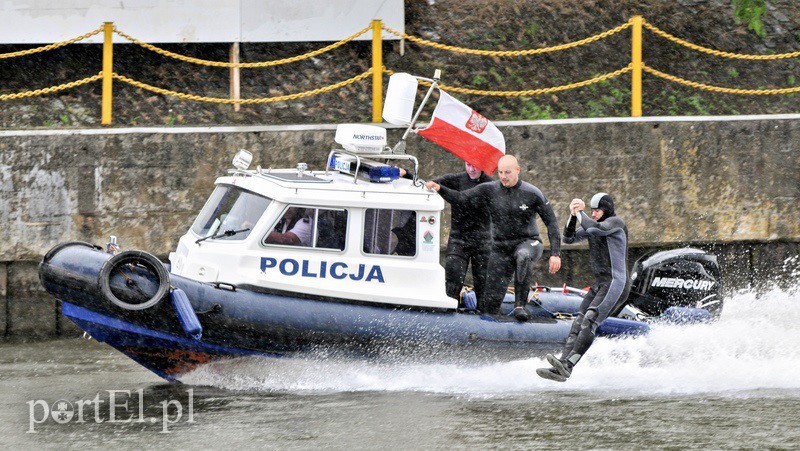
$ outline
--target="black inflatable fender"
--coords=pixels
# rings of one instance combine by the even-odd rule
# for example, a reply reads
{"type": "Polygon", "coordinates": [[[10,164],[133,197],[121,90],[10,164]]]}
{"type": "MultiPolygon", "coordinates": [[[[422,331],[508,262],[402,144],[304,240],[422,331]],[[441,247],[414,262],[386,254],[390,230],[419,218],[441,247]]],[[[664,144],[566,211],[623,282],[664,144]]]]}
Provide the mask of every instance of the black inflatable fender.
{"type": "Polygon", "coordinates": [[[70,241],[58,244],[49,250],[45,255],[39,265],[38,270],[38,276],[41,284],[45,286],[45,281],[43,278],[43,270],[50,266],[50,262],[55,255],[60,251],[68,247],[75,246],[82,246],[91,248],[99,251],[103,249],[96,245],[81,241],[70,241]]]}
{"type": "Polygon", "coordinates": [[[67,247],[74,246],[83,246],[95,249],[96,250],[103,250],[100,246],[81,241],[71,241],[67,242],[61,243],[55,246],[48,251],[43,258],[41,264],[47,264],[58,252],[67,247]]]}

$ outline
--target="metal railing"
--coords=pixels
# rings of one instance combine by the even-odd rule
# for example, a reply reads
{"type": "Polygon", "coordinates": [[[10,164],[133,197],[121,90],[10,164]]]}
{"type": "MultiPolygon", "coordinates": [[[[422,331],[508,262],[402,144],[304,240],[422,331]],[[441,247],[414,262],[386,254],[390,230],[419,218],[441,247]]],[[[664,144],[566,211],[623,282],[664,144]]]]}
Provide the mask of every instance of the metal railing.
{"type": "Polygon", "coordinates": [[[631,60],[627,66],[588,79],[562,85],[521,90],[483,90],[451,85],[440,85],[447,91],[473,95],[512,97],[541,95],[579,88],[631,73],[631,116],[642,116],[642,78],[644,73],[696,89],[736,95],[777,95],[799,93],[800,87],[747,89],[716,86],[681,78],[649,66],[642,59],[643,31],[647,30],[658,36],[690,49],[717,57],[760,61],[799,58],[800,51],[769,55],[740,54],[715,50],[697,45],[672,35],[647,22],[642,16],[634,16],[628,22],[593,36],[560,45],[522,50],[494,50],[474,49],[439,43],[401,32],[385,26],[381,20],[373,20],[368,26],[341,40],[315,50],[288,58],[258,62],[238,62],[238,53],[230,62],[214,61],[191,57],[172,52],[142,41],[116,28],[113,23],[107,22],[97,29],[71,39],[31,49],[1,54],[0,59],[20,57],[55,49],[81,41],[100,33],[104,34],[102,71],[96,75],[82,79],[44,88],[0,95],[0,101],[18,99],[49,94],[102,80],[101,124],[108,125],[112,124],[113,86],[114,80],[159,94],[193,101],[222,104],[243,105],[288,101],[325,93],[370,78],[372,82],[372,122],[381,122],[383,77],[395,73],[384,66],[382,48],[382,32],[386,32],[418,45],[444,51],[482,57],[506,58],[525,57],[566,50],[590,44],[631,28],[631,60]],[[301,92],[271,97],[239,98],[239,68],[262,68],[292,63],[320,55],[350,42],[369,31],[372,32],[371,69],[337,83],[301,92]],[[236,85],[231,87],[231,96],[226,98],[181,92],[148,84],[113,71],[113,34],[160,55],[188,63],[211,67],[228,68],[236,85]]]}

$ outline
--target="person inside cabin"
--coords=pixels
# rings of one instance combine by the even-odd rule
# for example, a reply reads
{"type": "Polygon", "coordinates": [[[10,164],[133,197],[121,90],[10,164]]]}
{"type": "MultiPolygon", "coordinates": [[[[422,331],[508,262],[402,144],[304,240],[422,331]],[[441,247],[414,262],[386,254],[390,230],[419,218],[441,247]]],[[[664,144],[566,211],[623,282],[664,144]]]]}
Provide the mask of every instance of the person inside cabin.
{"type": "Polygon", "coordinates": [[[305,246],[311,246],[312,241],[313,223],[312,219],[307,213],[306,209],[297,207],[289,207],[274,229],[266,237],[265,242],[269,244],[275,244],[305,246]]]}
{"type": "MultiPolygon", "coordinates": [[[[451,206],[451,227],[446,251],[445,266],[446,293],[450,298],[459,299],[469,264],[472,268],[472,278],[477,298],[482,298],[486,280],[486,276],[491,249],[490,222],[485,220],[487,213],[483,204],[477,204],[473,205],[468,202],[453,202],[451,206]]],[[[463,191],[494,180],[478,168],[465,161],[465,172],[448,174],[433,180],[438,184],[456,191],[463,191]]]]}
{"type": "MultiPolygon", "coordinates": [[[[399,225],[391,229],[396,239],[396,244],[390,255],[407,256],[414,256],[416,253],[416,234],[417,230],[416,215],[413,211],[407,211],[397,210],[400,215],[399,225]]],[[[399,169],[399,174],[401,178],[412,180],[414,179],[414,172],[399,166],[395,166],[399,169]]]]}
{"type": "Polygon", "coordinates": [[[437,191],[448,202],[470,203],[486,205],[491,223],[492,248],[489,260],[486,285],[483,296],[478,298],[478,309],[485,313],[498,314],[510,281],[514,275],[515,300],[514,317],[520,321],[526,321],[531,317],[526,308],[530,288],[533,281],[533,263],[542,256],[543,248],[536,221],[537,214],[547,226],[550,247],[549,272],[554,273],[561,269],[559,225],[549,201],[537,187],[520,179],[520,166],[515,156],[505,155],[498,162],[498,181],[484,183],[465,191],[456,191],[433,181],[425,182],[428,190],[437,191]]]}
{"type": "Polygon", "coordinates": [[[319,248],[345,250],[347,219],[346,211],[340,210],[318,209],[317,226],[318,230],[316,246],[319,248]]]}
{"type": "Polygon", "coordinates": [[[417,230],[416,215],[414,211],[406,210],[397,210],[398,222],[398,226],[392,228],[391,231],[395,236],[396,240],[396,244],[391,253],[392,255],[407,256],[414,256],[416,253],[416,234],[417,230]]]}
{"type": "Polygon", "coordinates": [[[598,193],[590,200],[591,218],[584,212],[585,204],[581,199],[573,199],[569,206],[571,214],[564,231],[564,242],[568,244],[588,240],[589,248],[589,257],[595,280],[589,291],[585,295],[575,319],[560,358],[550,354],[546,355],[547,361],[554,367],[537,369],[537,373],[540,377],[561,382],[570,377],[572,370],[594,341],[596,329],[610,314],[623,306],[627,299],[630,289],[630,283],[627,270],[627,255],[628,231],[625,222],[615,214],[613,198],[606,193],[598,193]],[[576,231],[578,223],[582,228],[576,231]]]}

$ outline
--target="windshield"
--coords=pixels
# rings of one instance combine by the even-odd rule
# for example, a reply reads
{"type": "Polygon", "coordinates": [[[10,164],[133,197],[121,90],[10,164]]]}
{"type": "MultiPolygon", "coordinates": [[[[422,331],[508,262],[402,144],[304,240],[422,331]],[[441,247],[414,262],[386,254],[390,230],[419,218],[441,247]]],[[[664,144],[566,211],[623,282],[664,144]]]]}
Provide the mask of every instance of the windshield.
{"type": "Polygon", "coordinates": [[[191,230],[196,234],[202,237],[206,237],[231,231],[243,231],[238,233],[216,238],[222,240],[243,240],[248,236],[272,200],[234,186],[223,185],[216,188],[193,224],[191,230]]]}

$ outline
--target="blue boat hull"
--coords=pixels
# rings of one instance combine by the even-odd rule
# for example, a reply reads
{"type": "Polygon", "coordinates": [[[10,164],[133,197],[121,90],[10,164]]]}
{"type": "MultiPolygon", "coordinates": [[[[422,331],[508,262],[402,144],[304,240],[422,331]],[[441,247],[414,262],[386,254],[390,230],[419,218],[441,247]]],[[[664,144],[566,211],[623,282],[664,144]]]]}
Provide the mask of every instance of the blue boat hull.
{"type": "MultiPolygon", "coordinates": [[[[279,357],[319,351],[357,357],[379,357],[387,353],[442,360],[472,356],[507,359],[527,357],[558,349],[568,336],[571,321],[552,319],[551,311],[573,313],[582,299],[573,293],[539,292],[540,305],[529,305],[533,320],[522,324],[507,315],[513,307],[511,297],[504,303],[502,315],[487,315],[448,311],[436,311],[352,303],[329,299],[302,298],[292,294],[261,291],[256,287],[227,288],[171,275],[169,284],[184,291],[194,313],[202,326],[202,337],[192,337],[182,328],[180,319],[168,297],[146,310],[129,310],[109,302],[98,288],[98,276],[109,255],[89,245],[70,243],[52,249],[40,265],[40,279],[47,290],[63,303],[63,313],[97,340],[108,343],[160,376],[172,380],[202,364],[218,359],[247,355],[279,357]]],[[[609,317],[599,328],[599,334],[615,336],[647,333],[649,327],[644,323],[609,317]]],[[[158,281],[146,271],[134,270],[127,281],[134,280],[143,291],[156,292],[158,281]]],[[[126,279],[111,279],[111,285],[119,290],[126,290],[126,279]]]]}

